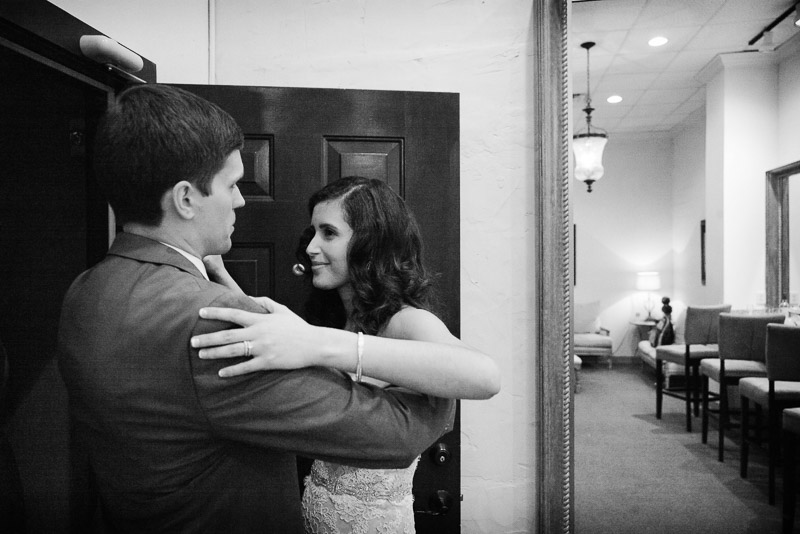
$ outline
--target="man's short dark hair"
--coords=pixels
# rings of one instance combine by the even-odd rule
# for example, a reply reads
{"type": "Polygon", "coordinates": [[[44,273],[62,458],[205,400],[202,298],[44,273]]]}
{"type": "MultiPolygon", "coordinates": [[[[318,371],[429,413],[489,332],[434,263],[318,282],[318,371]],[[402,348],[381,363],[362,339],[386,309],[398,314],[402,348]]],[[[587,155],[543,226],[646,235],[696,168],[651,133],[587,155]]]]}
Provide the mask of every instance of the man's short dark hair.
{"type": "Polygon", "coordinates": [[[147,84],[134,86],[121,92],[99,124],[95,142],[95,173],[120,223],[136,222],[152,226],[159,224],[163,215],[160,203],[163,194],[177,183],[184,180],[196,185],[203,194],[210,194],[210,182],[232,152],[243,147],[243,132],[231,116],[216,105],[190,92],[169,85],[147,84]]]}

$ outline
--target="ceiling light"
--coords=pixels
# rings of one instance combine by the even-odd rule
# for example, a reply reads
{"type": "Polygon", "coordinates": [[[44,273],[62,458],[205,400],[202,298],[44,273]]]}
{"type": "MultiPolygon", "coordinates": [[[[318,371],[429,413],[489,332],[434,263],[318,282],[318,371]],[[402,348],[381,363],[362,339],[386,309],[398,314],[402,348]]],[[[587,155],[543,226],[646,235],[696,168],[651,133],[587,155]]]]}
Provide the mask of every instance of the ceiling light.
{"type": "Polygon", "coordinates": [[[619,95],[613,95],[609,97],[608,96],[607,101],[608,103],[615,104],[620,102],[624,99],[619,95]]]}
{"type": "Polygon", "coordinates": [[[573,137],[573,149],[575,157],[575,178],[586,183],[588,192],[592,192],[592,184],[603,176],[602,155],[608,136],[604,130],[591,126],[591,113],[595,110],[591,106],[590,83],[589,50],[596,44],[593,42],[585,42],[579,45],[587,51],[587,79],[586,106],[583,110],[586,114],[586,128],[579,131],[573,137]]]}
{"type": "Polygon", "coordinates": [[[800,4],[799,4],[795,6],[795,8],[794,25],[800,27],[800,4]]]}
{"type": "Polygon", "coordinates": [[[654,47],[659,47],[665,45],[668,41],[668,39],[662,36],[656,36],[658,37],[654,37],[648,41],[649,46],[654,47]]]}

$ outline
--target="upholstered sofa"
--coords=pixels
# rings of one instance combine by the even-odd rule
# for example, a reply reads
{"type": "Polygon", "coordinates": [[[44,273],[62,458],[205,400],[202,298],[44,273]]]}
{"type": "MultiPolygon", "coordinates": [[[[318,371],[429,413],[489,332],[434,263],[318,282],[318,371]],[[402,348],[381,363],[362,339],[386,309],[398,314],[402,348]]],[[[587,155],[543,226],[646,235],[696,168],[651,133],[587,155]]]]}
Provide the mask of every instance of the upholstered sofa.
{"type": "Polygon", "coordinates": [[[606,359],[609,369],[612,367],[612,360],[613,348],[609,330],[601,326],[600,315],[600,302],[591,302],[589,303],[576,303],[574,307],[574,335],[573,342],[575,355],[582,359],[588,356],[599,360],[606,359]]]}

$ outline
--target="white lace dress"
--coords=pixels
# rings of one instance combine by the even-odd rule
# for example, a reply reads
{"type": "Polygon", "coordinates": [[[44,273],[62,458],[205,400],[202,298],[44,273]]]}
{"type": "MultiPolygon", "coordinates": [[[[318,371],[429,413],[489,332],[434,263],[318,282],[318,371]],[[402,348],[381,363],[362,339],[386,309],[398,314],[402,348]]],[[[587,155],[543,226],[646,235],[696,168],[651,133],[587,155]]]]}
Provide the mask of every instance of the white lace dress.
{"type": "Polygon", "coordinates": [[[310,475],[306,477],[302,508],[306,532],[314,534],[397,534],[415,534],[414,523],[412,485],[418,459],[406,469],[362,469],[317,460],[313,463],[310,475]]]}

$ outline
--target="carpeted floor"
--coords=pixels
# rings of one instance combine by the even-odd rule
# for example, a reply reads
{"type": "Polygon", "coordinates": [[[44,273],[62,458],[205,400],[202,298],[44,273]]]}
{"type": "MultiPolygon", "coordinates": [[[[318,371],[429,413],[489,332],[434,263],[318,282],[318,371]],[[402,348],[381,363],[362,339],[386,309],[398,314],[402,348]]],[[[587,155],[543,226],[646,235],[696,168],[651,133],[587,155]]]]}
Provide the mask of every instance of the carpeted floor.
{"type": "MultiPolygon", "coordinates": [[[[707,445],[701,443],[701,418],[695,418],[692,433],[686,432],[682,401],[665,396],[661,421],[656,419],[654,373],[642,369],[639,364],[616,366],[611,371],[599,363],[592,366],[584,363],[580,378],[581,390],[575,396],[575,534],[675,533],[764,534],[781,532],[781,478],[777,482],[777,505],[771,507],[767,501],[767,476],[766,451],[752,446],[748,479],[740,479],[738,433],[726,433],[725,463],[718,463],[716,423],[712,418],[707,445]]],[[[800,532],[800,513],[795,531],[800,532]]]]}

